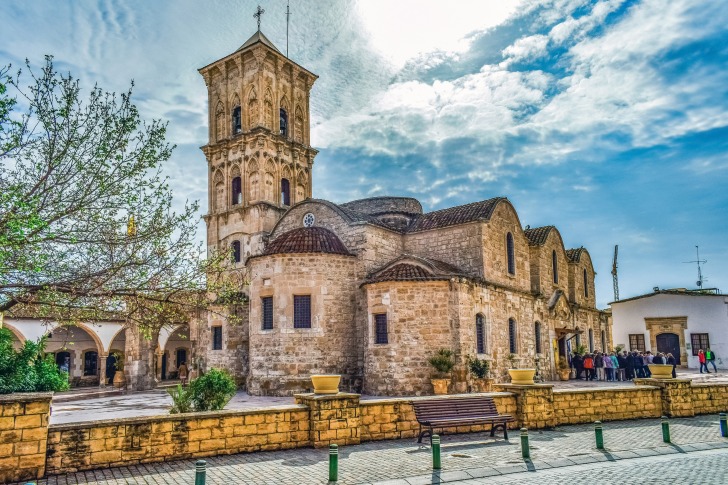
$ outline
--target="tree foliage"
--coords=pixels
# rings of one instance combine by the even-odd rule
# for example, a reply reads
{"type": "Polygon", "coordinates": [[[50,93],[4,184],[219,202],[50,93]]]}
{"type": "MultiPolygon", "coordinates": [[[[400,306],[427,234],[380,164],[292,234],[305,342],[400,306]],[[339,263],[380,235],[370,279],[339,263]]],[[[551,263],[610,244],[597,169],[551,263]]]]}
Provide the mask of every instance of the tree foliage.
{"type": "MultiPolygon", "coordinates": [[[[196,240],[197,202],[187,202],[179,212],[172,210],[172,193],[161,167],[170,157],[173,149],[165,140],[166,124],[158,120],[144,122],[132,100],[132,87],[120,96],[93,86],[84,98],[79,80],[56,71],[49,56],[43,67],[35,72],[26,60],[27,72],[8,77],[8,68],[0,72],[0,315],[18,305],[33,305],[38,317],[51,316],[58,321],[99,320],[112,314],[148,327],[187,319],[191,309],[205,307],[212,301],[204,277],[222,273],[229,259],[225,254],[206,255],[203,246],[196,240]],[[22,85],[23,74],[31,76],[28,88],[22,85]]],[[[229,278],[211,277],[216,297],[241,291],[229,278]]]]}
{"type": "Polygon", "coordinates": [[[212,368],[205,374],[193,380],[190,384],[191,400],[196,411],[211,411],[223,409],[236,393],[236,387],[234,379],[224,370],[212,368]]]}
{"type": "Polygon", "coordinates": [[[13,336],[9,329],[0,327],[0,395],[15,392],[61,391],[68,389],[68,376],[65,372],[61,372],[54,362],[52,355],[45,355],[45,337],[36,342],[26,341],[20,350],[13,349],[13,336]]]}

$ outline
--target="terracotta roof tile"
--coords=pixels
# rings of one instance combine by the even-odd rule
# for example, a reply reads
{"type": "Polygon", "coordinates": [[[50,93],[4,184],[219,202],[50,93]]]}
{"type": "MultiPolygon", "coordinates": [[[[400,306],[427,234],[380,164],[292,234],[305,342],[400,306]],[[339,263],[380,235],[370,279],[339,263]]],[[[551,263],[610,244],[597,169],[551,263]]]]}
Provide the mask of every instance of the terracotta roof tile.
{"type": "Polygon", "coordinates": [[[581,255],[585,250],[586,249],[582,247],[580,248],[570,249],[566,250],[566,254],[569,261],[571,262],[578,263],[580,260],[581,255]]]}
{"type": "Polygon", "coordinates": [[[321,253],[351,255],[345,246],[337,236],[331,231],[322,227],[304,227],[291,230],[282,234],[268,244],[262,255],[293,253],[321,253]]]}
{"type": "Polygon", "coordinates": [[[498,202],[506,199],[502,197],[497,197],[482,201],[454,207],[427,213],[417,217],[406,232],[415,232],[422,231],[466,223],[474,221],[489,220],[498,202]]]}
{"type": "Polygon", "coordinates": [[[551,230],[555,227],[550,225],[536,228],[528,228],[524,230],[525,235],[529,242],[529,245],[534,246],[540,246],[544,245],[546,241],[551,230]]]}
{"type": "Polygon", "coordinates": [[[383,271],[375,277],[370,279],[369,282],[396,281],[419,281],[436,280],[449,279],[441,275],[436,275],[422,267],[413,264],[403,263],[399,263],[383,271]]]}

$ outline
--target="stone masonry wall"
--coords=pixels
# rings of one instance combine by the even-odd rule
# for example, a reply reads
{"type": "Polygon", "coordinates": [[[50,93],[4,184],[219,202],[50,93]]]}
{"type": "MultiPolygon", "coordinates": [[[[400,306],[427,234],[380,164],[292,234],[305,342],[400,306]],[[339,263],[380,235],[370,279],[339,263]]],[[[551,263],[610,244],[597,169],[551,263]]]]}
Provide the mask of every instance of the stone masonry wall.
{"type": "Polygon", "coordinates": [[[237,453],[295,448],[309,445],[309,409],[305,406],[287,406],[249,411],[227,411],[124,419],[52,426],[48,434],[47,473],[54,474],[144,463],[237,453]]]}
{"type": "Polygon", "coordinates": [[[35,480],[45,476],[45,467],[48,427],[49,409],[51,397],[51,393],[36,393],[32,394],[18,394],[0,395],[0,483],[15,481],[35,480]]]}
{"type": "Polygon", "coordinates": [[[600,389],[554,390],[553,405],[556,421],[560,424],[572,424],[593,422],[597,420],[604,421],[644,418],[655,418],[661,416],[661,394],[658,388],[646,386],[636,386],[632,388],[626,387],[612,389],[608,388],[600,389]]]}
{"type": "Polygon", "coordinates": [[[692,401],[695,415],[724,412],[728,412],[728,386],[724,385],[706,384],[692,384],[692,401]]]}

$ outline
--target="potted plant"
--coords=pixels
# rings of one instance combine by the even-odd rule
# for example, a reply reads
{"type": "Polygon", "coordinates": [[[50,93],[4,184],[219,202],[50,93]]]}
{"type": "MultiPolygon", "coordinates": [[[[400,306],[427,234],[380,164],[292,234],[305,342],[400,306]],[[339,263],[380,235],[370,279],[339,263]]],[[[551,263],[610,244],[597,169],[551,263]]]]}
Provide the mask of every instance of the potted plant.
{"type": "Polygon", "coordinates": [[[557,372],[561,381],[569,381],[571,374],[571,369],[568,363],[568,360],[566,356],[559,357],[559,359],[557,372]]]}
{"type": "Polygon", "coordinates": [[[126,380],[124,372],[124,357],[122,353],[116,351],[111,354],[115,359],[114,364],[113,364],[116,371],[114,374],[113,384],[116,388],[120,389],[126,385],[126,380]]]}
{"type": "Polygon", "coordinates": [[[494,380],[488,377],[490,369],[490,362],[486,360],[475,358],[468,356],[468,366],[470,371],[473,376],[472,383],[472,388],[473,392],[490,392],[494,380]]]}
{"type": "Polygon", "coordinates": [[[436,371],[431,380],[435,394],[438,395],[447,394],[449,385],[451,381],[450,374],[455,364],[453,357],[453,351],[445,348],[439,350],[435,355],[430,358],[428,362],[434,367],[436,371]]]}
{"type": "Polygon", "coordinates": [[[510,366],[508,372],[510,376],[512,385],[535,385],[534,378],[536,372],[536,368],[523,368],[521,369],[517,368],[517,363],[518,359],[516,355],[511,353],[507,356],[510,366]]]}

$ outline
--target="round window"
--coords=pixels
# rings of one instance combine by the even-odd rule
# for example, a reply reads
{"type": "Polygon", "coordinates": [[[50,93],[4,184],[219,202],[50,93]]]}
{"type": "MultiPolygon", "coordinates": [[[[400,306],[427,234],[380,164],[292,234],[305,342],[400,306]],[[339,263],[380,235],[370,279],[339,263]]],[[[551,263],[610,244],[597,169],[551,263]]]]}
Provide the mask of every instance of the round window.
{"type": "Polygon", "coordinates": [[[311,227],[313,226],[315,221],[315,217],[313,213],[306,213],[303,217],[303,223],[304,227],[311,227]]]}

